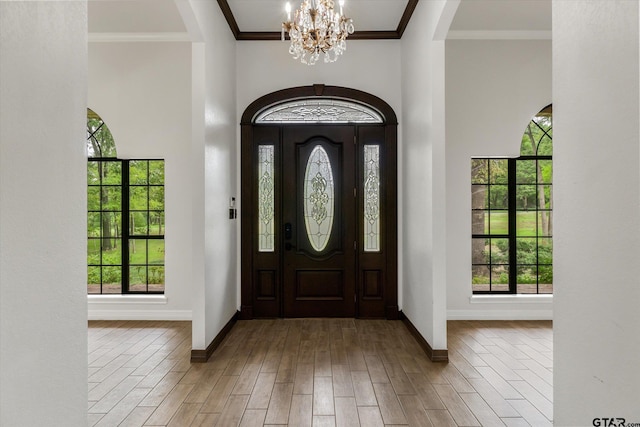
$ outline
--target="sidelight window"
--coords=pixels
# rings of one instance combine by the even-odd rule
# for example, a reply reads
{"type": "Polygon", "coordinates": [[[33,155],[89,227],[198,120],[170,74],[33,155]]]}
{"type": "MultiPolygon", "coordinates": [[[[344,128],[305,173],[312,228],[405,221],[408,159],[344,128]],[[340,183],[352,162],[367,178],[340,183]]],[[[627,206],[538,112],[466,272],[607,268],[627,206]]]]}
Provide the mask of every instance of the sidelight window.
{"type": "Polygon", "coordinates": [[[364,145],[364,181],[363,185],[364,191],[364,214],[363,216],[364,252],[376,252],[380,251],[380,152],[380,145],[367,145],[364,145]]]}
{"type": "Polygon", "coordinates": [[[258,212],[258,216],[259,220],[258,225],[259,243],[258,247],[260,252],[274,252],[274,244],[275,232],[274,234],[275,206],[274,167],[274,145],[260,145],[258,151],[258,212]]]}

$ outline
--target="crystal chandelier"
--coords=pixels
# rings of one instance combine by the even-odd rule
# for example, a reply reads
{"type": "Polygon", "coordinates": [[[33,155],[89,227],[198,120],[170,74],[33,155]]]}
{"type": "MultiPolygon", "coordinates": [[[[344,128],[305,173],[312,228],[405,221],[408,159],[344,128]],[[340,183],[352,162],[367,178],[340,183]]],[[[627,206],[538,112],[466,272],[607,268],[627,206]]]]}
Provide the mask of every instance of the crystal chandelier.
{"type": "Polygon", "coordinates": [[[298,59],[305,64],[312,65],[316,63],[321,53],[324,53],[324,63],[334,62],[346,49],[346,37],[354,32],[353,21],[342,14],[344,0],[339,1],[340,13],[334,12],[334,0],[303,0],[298,10],[295,11],[294,19],[291,21],[291,5],[286,3],[287,21],[282,24],[282,40],[285,40],[285,31],[288,32],[291,42],[289,53],[293,55],[294,59],[298,59]]]}

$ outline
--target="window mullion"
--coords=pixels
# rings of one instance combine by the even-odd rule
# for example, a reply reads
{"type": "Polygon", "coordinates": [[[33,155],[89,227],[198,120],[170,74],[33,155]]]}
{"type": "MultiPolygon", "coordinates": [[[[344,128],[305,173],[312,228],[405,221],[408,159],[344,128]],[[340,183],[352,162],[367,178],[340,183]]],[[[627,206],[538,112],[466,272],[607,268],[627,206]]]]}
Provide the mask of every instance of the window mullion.
{"type": "Polygon", "coordinates": [[[104,240],[103,227],[104,222],[103,219],[104,212],[103,203],[103,175],[102,168],[105,166],[103,161],[99,161],[98,164],[99,172],[98,170],[99,182],[99,207],[100,217],[99,219],[100,223],[99,246],[99,254],[100,276],[100,294],[104,293],[103,292],[104,271],[103,258],[103,251],[102,249],[104,240]]]}
{"type": "Polygon", "coordinates": [[[129,220],[130,216],[129,207],[130,190],[129,181],[129,160],[121,160],[122,180],[122,241],[121,245],[122,251],[122,293],[129,293],[129,251],[130,225],[129,220]]]}
{"type": "Polygon", "coordinates": [[[516,207],[517,203],[516,180],[516,158],[508,158],[508,224],[509,246],[509,293],[515,294],[517,290],[517,238],[516,207]]]}

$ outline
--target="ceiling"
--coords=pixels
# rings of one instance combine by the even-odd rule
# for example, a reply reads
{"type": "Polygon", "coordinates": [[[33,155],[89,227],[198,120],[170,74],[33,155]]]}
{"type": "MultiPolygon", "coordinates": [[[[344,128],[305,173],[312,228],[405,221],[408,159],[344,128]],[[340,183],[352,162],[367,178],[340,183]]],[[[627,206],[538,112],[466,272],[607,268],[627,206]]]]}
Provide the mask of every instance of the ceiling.
{"type": "Polygon", "coordinates": [[[450,31],[551,31],[551,0],[462,0],[450,27],[450,31]]]}
{"type": "Polygon", "coordinates": [[[462,0],[457,10],[448,32],[447,39],[542,39],[551,39],[552,21],[552,0],[462,0]]]}
{"type": "Polygon", "coordinates": [[[89,33],[115,34],[120,33],[186,33],[186,28],[174,0],[89,0],[88,5],[88,21],[89,33]]]}
{"type": "MultiPolygon", "coordinates": [[[[447,38],[465,39],[502,38],[551,38],[551,0],[461,0],[450,27],[447,38]]],[[[89,0],[89,31],[91,35],[104,34],[118,35],[163,34],[186,35],[187,30],[176,5],[176,0],[89,0]]],[[[344,14],[353,19],[356,31],[349,39],[397,39],[401,37],[419,0],[346,0],[344,14]]],[[[279,40],[281,25],[285,17],[285,0],[217,0],[235,38],[239,40],[279,40]]],[[[300,0],[289,0],[295,8],[300,0]]]]}
{"type": "MultiPolygon", "coordinates": [[[[348,38],[352,39],[395,39],[400,38],[419,0],[345,0],[344,9],[344,15],[353,19],[356,32],[348,38]]],[[[237,40],[279,40],[281,36],[281,24],[286,18],[285,5],[287,0],[217,0],[237,40]]],[[[300,3],[296,0],[290,0],[293,9],[297,8],[300,3]]]]}

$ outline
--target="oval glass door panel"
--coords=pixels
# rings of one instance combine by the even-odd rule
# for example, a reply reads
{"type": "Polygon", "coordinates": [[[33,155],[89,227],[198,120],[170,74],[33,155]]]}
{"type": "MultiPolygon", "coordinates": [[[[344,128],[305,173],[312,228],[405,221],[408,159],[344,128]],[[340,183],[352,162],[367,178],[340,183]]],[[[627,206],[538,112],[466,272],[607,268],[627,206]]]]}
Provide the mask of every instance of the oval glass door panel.
{"type": "Polygon", "coordinates": [[[321,252],[325,249],[330,239],[334,218],[334,208],[335,188],[331,164],[326,150],[321,145],[316,145],[308,158],[304,178],[304,215],[307,234],[310,243],[314,250],[321,252]]]}

